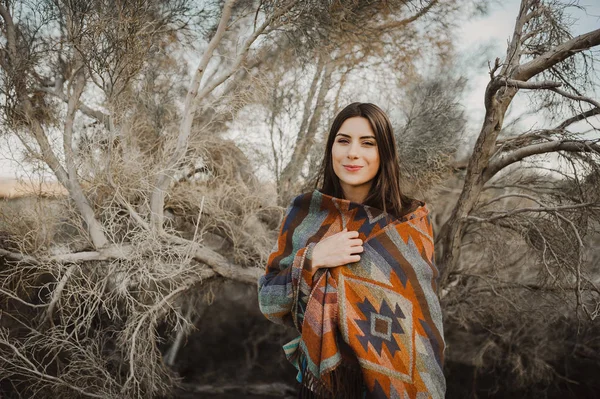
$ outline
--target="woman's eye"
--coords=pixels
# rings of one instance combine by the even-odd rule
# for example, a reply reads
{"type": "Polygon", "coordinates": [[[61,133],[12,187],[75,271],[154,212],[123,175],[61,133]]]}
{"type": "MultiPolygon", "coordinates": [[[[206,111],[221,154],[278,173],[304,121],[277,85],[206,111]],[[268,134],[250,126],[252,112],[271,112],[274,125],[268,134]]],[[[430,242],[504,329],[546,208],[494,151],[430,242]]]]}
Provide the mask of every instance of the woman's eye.
{"type": "MultiPolygon", "coordinates": [[[[373,146],[376,144],[373,142],[364,142],[361,144],[369,146],[373,146]]],[[[346,139],[340,139],[336,141],[339,143],[346,143],[350,142],[346,139]]]]}

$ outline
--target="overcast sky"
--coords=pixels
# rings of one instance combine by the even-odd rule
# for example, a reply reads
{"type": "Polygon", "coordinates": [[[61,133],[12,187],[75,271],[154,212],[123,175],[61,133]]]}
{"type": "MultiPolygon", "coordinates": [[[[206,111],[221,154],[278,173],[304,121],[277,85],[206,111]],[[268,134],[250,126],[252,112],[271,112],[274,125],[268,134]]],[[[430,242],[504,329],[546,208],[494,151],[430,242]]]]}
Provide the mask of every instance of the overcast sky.
{"type": "MultiPolygon", "coordinates": [[[[520,0],[506,0],[494,5],[487,16],[475,19],[464,25],[458,33],[458,50],[462,61],[470,68],[468,89],[464,98],[463,103],[470,119],[469,128],[471,134],[475,134],[484,117],[483,98],[484,91],[489,79],[487,61],[492,60],[496,57],[504,58],[507,43],[512,33],[516,16],[519,8],[520,0]]],[[[583,0],[578,3],[587,8],[587,14],[573,9],[573,17],[578,20],[573,29],[575,35],[590,31],[600,27],[600,0],[583,0]]],[[[19,169],[15,159],[21,159],[19,146],[14,142],[9,142],[4,138],[0,138],[0,178],[14,177],[19,169]]],[[[521,97],[516,99],[512,107],[513,114],[518,114],[520,108],[525,109],[527,104],[526,99],[521,97]]],[[[530,118],[524,122],[531,125],[539,122],[530,118]]]]}

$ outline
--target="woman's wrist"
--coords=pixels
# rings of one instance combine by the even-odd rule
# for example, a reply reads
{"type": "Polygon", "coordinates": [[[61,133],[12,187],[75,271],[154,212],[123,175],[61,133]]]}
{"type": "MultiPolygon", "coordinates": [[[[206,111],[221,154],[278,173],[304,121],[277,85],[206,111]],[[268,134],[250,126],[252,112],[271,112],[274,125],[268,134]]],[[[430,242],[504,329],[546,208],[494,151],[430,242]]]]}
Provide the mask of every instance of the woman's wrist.
{"type": "Polygon", "coordinates": [[[320,262],[320,255],[318,251],[318,244],[317,242],[312,249],[311,257],[310,270],[311,272],[315,272],[322,266],[320,262]]]}

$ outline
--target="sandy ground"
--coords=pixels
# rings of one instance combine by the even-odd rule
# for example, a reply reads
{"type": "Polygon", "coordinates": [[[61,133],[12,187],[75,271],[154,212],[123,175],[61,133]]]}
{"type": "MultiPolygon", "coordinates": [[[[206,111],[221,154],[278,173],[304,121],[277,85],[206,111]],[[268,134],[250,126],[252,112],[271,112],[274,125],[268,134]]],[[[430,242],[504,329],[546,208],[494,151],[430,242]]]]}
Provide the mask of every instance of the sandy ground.
{"type": "Polygon", "coordinates": [[[67,191],[62,185],[55,181],[39,181],[23,180],[0,178],[0,198],[15,198],[35,194],[45,196],[61,196],[67,194],[67,191]]]}

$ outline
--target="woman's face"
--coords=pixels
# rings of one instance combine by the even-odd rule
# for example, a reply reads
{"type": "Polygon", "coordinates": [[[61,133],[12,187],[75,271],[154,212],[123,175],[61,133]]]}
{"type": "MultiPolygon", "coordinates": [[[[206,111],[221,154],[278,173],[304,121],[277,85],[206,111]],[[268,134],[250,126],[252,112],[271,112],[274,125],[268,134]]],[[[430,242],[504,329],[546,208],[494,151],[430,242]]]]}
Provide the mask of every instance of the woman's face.
{"type": "Polygon", "coordinates": [[[339,179],[343,190],[347,197],[360,197],[365,198],[371,186],[373,179],[379,170],[380,160],[375,135],[367,119],[362,117],[351,117],[344,121],[336,135],[332,148],[332,158],[333,170],[339,179]]]}

